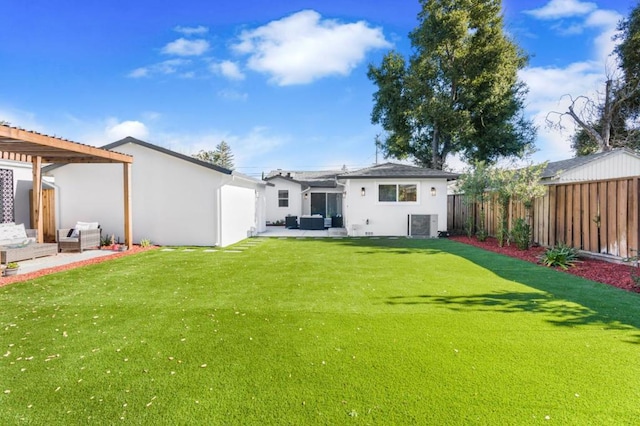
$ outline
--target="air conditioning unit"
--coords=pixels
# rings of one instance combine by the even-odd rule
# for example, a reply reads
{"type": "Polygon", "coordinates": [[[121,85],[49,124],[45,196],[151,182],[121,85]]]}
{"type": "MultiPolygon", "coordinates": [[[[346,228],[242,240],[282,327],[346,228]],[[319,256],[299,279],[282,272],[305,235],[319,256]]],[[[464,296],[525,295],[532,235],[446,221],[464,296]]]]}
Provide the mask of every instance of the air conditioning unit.
{"type": "Polygon", "coordinates": [[[413,237],[434,238],[438,237],[438,215],[434,214],[430,215],[418,214],[410,214],[408,217],[408,235],[413,237]]]}

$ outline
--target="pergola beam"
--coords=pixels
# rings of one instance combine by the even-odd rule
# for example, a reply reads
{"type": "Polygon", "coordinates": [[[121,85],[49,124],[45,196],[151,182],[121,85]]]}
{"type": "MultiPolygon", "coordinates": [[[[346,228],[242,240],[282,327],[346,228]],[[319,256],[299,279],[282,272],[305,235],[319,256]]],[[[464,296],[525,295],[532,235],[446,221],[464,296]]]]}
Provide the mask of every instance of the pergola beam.
{"type": "Polygon", "coordinates": [[[86,145],[59,138],[28,131],[5,125],[0,125],[0,159],[32,163],[33,189],[31,203],[31,226],[38,230],[38,242],[43,242],[43,221],[42,164],[94,163],[122,163],[124,168],[124,227],[125,243],[129,248],[133,242],[131,200],[131,165],[134,161],[132,156],[86,145]]]}

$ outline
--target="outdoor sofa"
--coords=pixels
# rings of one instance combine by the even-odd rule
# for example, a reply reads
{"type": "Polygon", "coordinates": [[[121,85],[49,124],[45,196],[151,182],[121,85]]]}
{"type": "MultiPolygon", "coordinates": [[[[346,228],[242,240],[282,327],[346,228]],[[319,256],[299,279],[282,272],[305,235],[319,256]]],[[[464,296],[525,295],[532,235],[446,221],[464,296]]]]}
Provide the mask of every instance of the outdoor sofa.
{"type": "Polygon", "coordinates": [[[74,228],[58,229],[56,233],[56,239],[58,243],[58,249],[60,252],[65,251],[83,251],[92,248],[99,248],[101,244],[101,228],[97,222],[77,222],[74,228]]]}
{"type": "Polygon", "coordinates": [[[0,224],[0,262],[4,265],[11,262],[15,262],[53,255],[57,255],[57,244],[53,243],[37,243],[37,230],[31,229],[26,229],[23,224],[16,224],[12,222],[10,223],[4,223],[0,224]]]}

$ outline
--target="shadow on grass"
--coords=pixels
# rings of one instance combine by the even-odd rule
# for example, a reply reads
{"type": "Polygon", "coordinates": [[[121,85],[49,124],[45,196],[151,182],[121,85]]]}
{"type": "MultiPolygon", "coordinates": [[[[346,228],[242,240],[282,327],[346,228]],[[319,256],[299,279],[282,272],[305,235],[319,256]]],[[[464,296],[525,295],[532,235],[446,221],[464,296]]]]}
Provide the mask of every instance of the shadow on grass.
{"type": "MultiPolygon", "coordinates": [[[[415,253],[432,254],[444,252],[463,258],[508,280],[520,283],[538,291],[534,292],[493,292],[480,294],[457,296],[429,295],[400,295],[388,298],[386,303],[390,305],[438,304],[457,311],[467,311],[471,310],[506,313],[504,314],[527,312],[545,315],[549,323],[559,327],[574,327],[584,325],[599,325],[606,329],[627,330],[640,330],[640,295],[621,290],[607,285],[594,282],[517,259],[511,258],[460,243],[447,240],[397,239],[384,238],[347,238],[324,240],[343,245],[360,248],[359,252],[365,254],[385,253],[402,254],[411,254],[415,253]]],[[[640,333],[636,333],[628,342],[640,345],[640,333]]]]}

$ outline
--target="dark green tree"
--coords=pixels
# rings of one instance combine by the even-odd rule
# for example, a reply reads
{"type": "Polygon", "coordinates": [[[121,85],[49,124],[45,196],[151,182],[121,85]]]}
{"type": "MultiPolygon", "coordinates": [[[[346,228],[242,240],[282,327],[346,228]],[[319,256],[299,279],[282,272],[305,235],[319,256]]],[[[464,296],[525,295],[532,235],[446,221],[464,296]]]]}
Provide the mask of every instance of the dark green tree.
{"type": "Polygon", "coordinates": [[[193,157],[203,161],[211,163],[230,170],[234,170],[234,157],[230,147],[225,141],[221,141],[216,147],[214,151],[208,151],[202,150],[197,153],[193,155],[193,157]]]}
{"type": "Polygon", "coordinates": [[[533,145],[535,130],[530,121],[524,119],[522,114],[526,86],[517,80],[517,72],[527,64],[527,56],[504,34],[500,0],[421,0],[422,9],[418,16],[419,26],[409,34],[414,51],[408,62],[399,53],[392,51],[385,55],[380,66],[369,65],[368,76],[377,87],[371,119],[374,124],[380,124],[387,133],[380,144],[385,156],[401,159],[410,158],[419,165],[442,169],[449,154],[460,153],[465,160],[491,162],[502,156],[520,156],[533,145]]]}

